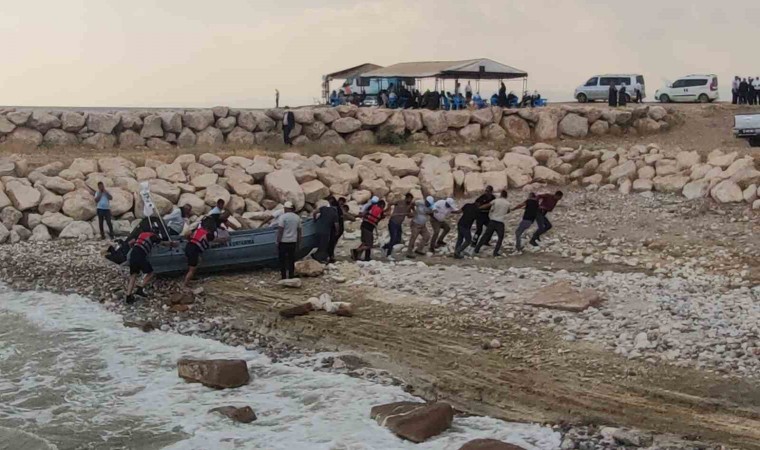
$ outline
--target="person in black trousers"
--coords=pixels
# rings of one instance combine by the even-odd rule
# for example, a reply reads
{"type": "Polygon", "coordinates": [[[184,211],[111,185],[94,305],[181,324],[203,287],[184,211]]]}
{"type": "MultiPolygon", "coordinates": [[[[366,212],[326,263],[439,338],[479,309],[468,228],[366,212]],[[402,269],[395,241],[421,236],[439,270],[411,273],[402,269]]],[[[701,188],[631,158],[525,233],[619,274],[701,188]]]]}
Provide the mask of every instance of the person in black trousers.
{"type": "Polygon", "coordinates": [[[493,187],[489,185],[490,186],[486,186],[484,194],[478,197],[475,202],[480,209],[480,211],[476,219],[476,229],[475,236],[473,240],[476,244],[478,242],[484,230],[487,226],[489,222],[489,215],[491,204],[496,198],[493,194],[493,187]]]}
{"type": "Polygon", "coordinates": [[[290,137],[290,134],[295,126],[295,121],[294,114],[286,105],[285,109],[285,113],[283,117],[283,136],[284,144],[292,146],[292,141],[290,137]]]}
{"type": "Polygon", "coordinates": [[[330,196],[327,200],[329,204],[321,207],[313,213],[318,239],[318,248],[316,252],[312,254],[312,258],[321,263],[326,264],[330,261],[332,244],[339,230],[339,217],[337,209],[332,205],[337,202],[334,197],[330,196]]]}
{"type": "Polygon", "coordinates": [[[294,205],[289,201],[284,204],[285,212],[278,219],[278,229],[276,239],[276,243],[278,250],[279,262],[282,279],[295,278],[295,262],[302,235],[301,218],[294,213],[294,205]]]}

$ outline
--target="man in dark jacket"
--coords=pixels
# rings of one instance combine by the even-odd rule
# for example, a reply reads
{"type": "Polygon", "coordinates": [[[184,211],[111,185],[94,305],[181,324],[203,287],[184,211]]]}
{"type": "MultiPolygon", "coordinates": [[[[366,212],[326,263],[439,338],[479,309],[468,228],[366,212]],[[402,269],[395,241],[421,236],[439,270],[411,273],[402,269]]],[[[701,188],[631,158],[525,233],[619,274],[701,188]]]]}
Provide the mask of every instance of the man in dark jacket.
{"type": "Polygon", "coordinates": [[[609,97],[608,99],[610,108],[611,107],[617,107],[617,90],[614,84],[615,83],[611,83],[609,89],[609,97]]]}
{"type": "Polygon", "coordinates": [[[286,145],[292,145],[292,141],[290,137],[290,134],[295,126],[295,121],[294,114],[286,105],[285,109],[285,113],[283,117],[283,140],[286,145]]]}

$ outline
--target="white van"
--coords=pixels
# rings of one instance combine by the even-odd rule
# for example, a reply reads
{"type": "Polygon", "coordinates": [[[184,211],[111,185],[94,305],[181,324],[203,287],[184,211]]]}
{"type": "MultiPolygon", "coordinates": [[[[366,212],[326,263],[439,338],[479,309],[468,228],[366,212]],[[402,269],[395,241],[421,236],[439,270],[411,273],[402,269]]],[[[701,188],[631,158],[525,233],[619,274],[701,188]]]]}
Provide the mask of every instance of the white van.
{"type": "Polygon", "coordinates": [[[680,78],[674,82],[655,92],[655,100],[665,103],[674,102],[696,102],[705,103],[712,102],[719,99],[718,84],[718,80],[717,76],[713,74],[707,75],[690,75],[680,78]]]}
{"type": "Polygon", "coordinates": [[[609,96],[609,86],[612,84],[619,88],[622,84],[626,84],[626,96],[628,102],[636,98],[634,89],[637,83],[640,83],[642,87],[642,98],[646,97],[644,77],[638,74],[609,74],[607,75],[598,75],[591,78],[583,85],[576,88],[574,97],[581,103],[592,102],[598,100],[608,100],[609,96]]]}

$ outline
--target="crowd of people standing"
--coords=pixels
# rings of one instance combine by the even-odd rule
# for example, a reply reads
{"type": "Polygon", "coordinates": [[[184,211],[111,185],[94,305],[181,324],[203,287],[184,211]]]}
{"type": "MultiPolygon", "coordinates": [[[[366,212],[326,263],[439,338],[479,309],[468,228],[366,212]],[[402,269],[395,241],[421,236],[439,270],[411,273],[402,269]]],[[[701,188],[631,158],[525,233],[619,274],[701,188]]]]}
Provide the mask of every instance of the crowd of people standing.
{"type": "Polygon", "coordinates": [[[736,75],[732,83],[732,104],[747,105],[760,105],[760,77],[741,78],[736,75]]]}
{"type": "MultiPolygon", "coordinates": [[[[426,90],[423,94],[416,88],[410,89],[405,85],[396,86],[394,83],[390,83],[389,87],[380,91],[377,95],[377,106],[395,109],[462,110],[467,109],[481,109],[490,106],[497,106],[508,108],[541,106],[542,102],[541,96],[536,90],[531,94],[525,91],[521,99],[513,92],[508,93],[505,84],[501,83],[498,93],[494,93],[489,99],[484,99],[479,92],[474,92],[470,82],[462,89],[461,84],[457,81],[453,92],[442,90],[426,90]]],[[[367,96],[364,90],[358,93],[352,92],[350,85],[346,84],[341,89],[332,91],[329,100],[331,106],[346,104],[363,105],[367,96]]]]}

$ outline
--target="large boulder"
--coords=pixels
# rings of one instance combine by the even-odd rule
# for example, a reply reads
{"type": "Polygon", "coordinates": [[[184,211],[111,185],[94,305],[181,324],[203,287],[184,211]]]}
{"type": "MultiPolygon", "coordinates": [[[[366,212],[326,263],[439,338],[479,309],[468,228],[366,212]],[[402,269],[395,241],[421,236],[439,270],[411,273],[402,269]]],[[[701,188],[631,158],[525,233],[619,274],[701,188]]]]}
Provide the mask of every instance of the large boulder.
{"type": "Polygon", "coordinates": [[[32,187],[17,181],[11,181],[6,184],[5,188],[6,194],[16,209],[20,211],[27,211],[37,207],[42,197],[39,191],[32,187]]]}
{"type": "Polygon", "coordinates": [[[24,127],[18,127],[8,136],[7,141],[9,144],[29,147],[37,147],[43,143],[43,134],[36,130],[24,127]]]}
{"type": "Polygon", "coordinates": [[[203,110],[199,111],[194,111],[185,113],[182,118],[183,125],[197,132],[203,131],[208,127],[214,124],[215,118],[212,110],[203,110]]]}
{"type": "Polygon", "coordinates": [[[667,112],[665,108],[661,106],[653,106],[649,108],[648,113],[649,117],[654,120],[657,121],[663,120],[667,115],[667,112]]]}
{"type": "Polygon", "coordinates": [[[208,360],[186,359],[179,359],[177,364],[179,376],[189,382],[196,383],[200,383],[205,386],[220,389],[241,387],[247,384],[250,380],[247,364],[244,360],[208,360]]]}
{"type": "Polygon", "coordinates": [[[600,304],[602,299],[596,291],[589,289],[579,289],[574,287],[567,281],[559,281],[538,290],[534,297],[525,301],[525,304],[531,306],[573,312],[580,312],[600,304]]]}
{"type": "Polygon", "coordinates": [[[359,120],[349,117],[346,117],[335,120],[332,124],[332,129],[340,133],[344,134],[351,133],[360,129],[362,124],[359,120]]]}
{"type": "Polygon", "coordinates": [[[118,139],[119,147],[124,148],[132,148],[145,146],[145,139],[141,135],[136,132],[132,130],[125,130],[119,134],[118,139]]]}
{"type": "Polygon", "coordinates": [[[70,223],[75,220],[59,212],[57,213],[43,213],[41,220],[41,224],[57,232],[61,231],[70,223]]]}
{"type": "MultiPolygon", "coordinates": [[[[236,117],[225,117],[217,119],[215,124],[216,128],[220,129],[224,134],[231,132],[236,126],[236,117]]],[[[243,129],[243,131],[248,131],[243,129]]]]}
{"type": "Polygon", "coordinates": [[[329,124],[340,118],[339,113],[333,108],[320,108],[315,110],[314,111],[314,116],[316,120],[325,124],[329,124]]]}
{"type": "Polygon", "coordinates": [[[454,181],[451,166],[444,162],[427,165],[419,174],[420,181],[420,185],[423,195],[427,196],[429,195],[438,198],[445,198],[452,197],[454,193],[454,181]]]}
{"type": "Polygon", "coordinates": [[[310,124],[314,122],[314,117],[313,110],[308,108],[301,108],[292,110],[294,118],[296,123],[305,124],[310,124]]]}
{"type": "Polygon", "coordinates": [[[374,132],[370,130],[361,130],[350,134],[346,139],[346,143],[354,145],[373,145],[377,143],[377,140],[374,132]]]}
{"type": "Polygon", "coordinates": [[[473,123],[476,123],[482,126],[486,126],[491,124],[495,122],[495,119],[493,111],[491,108],[481,108],[483,109],[478,109],[472,112],[471,118],[473,123]]]}
{"type": "Polygon", "coordinates": [[[477,123],[473,123],[466,126],[460,130],[458,134],[462,138],[465,143],[469,143],[474,142],[480,140],[482,136],[481,131],[481,125],[477,123]]]}
{"type": "Polygon", "coordinates": [[[514,152],[507,152],[502,159],[502,163],[508,168],[515,168],[526,174],[532,174],[534,167],[539,165],[538,161],[533,157],[514,152]]]}
{"type": "Polygon", "coordinates": [[[173,163],[171,164],[163,164],[157,167],[156,170],[157,177],[164,180],[175,183],[183,183],[187,181],[187,178],[180,164],[173,163]]]}
{"type": "Polygon", "coordinates": [[[8,230],[12,230],[13,226],[19,223],[23,217],[24,214],[12,207],[4,207],[0,213],[0,223],[5,226],[8,230]]]}
{"type": "Polygon", "coordinates": [[[105,162],[105,166],[101,168],[97,160],[92,159],[80,158],[76,158],[69,167],[69,169],[74,170],[81,173],[86,176],[91,173],[101,170],[105,172],[108,167],[109,169],[111,162],[105,162]]]}
{"type": "Polygon", "coordinates": [[[45,179],[41,183],[46,189],[60,195],[63,195],[75,190],[76,188],[74,183],[57,176],[49,177],[45,179]]]}
{"type": "Polygon", "coordinates": [[[589,130],[592,135],[597,136],[602,136],[608,134],[610,126],[608,122],[603,120],[597,120],[591,124],[589,130]]]}
{"type": "Polygon", "coordinates": [[[34,111],[29,120],[27,125],[43,134],[54,128],[60,128],[62,122],[57,117],[47,112],[41,111],[34,111]]]}
{"type": "Polygon", "coordinates": [[[404,136],[406,131],[406,126],[403,114],[401,111],[397,111],[392,114],[389,117],[378,129],[378,135],[383,136],[393,135],[400,136],[404,136]]]}
{"type": "Polygon", "coordinates": [[[731,180],[724,180],[713,187],[710,193],[712,198],[719,203],[736,203],[743,202],[744,199],[742,190],[738,184],[731,180]]]}
{"type": "Polygon", "coordinates": [[[318,141],[319,144],[326,147],[338,147],[342,146],[346,144],[345,140],[334,130],[327,130],[320,138],[318,141]]]}
{"type": "Polygon", "coordinates": [[[224,143],[224,136],[222,132],[218,129],[214,127],[209,126],[201,131],[197,134],[197,138],[196,145],[201,147],[205,147],[214,148],[222,146],[224,143]]]}
{"type": "Polygon", "coordinates": [[[4,116],[0,116],[0,136],[3,136],[12,132],[16,127],[16,125],[11,122],[4,116]]]}
{"type": "Polygon", "coordinates": [[[505,130],[499,125],[495,123],[493,123],[483,127],[482,134],[485,139],[494,142],[498,142],[506,140],[507,134],[505,130]]]}
{"type": "Polygon", "coordinates": [[[88,192],[79,190],[68,193],[64,196],[62,208],[63,213],[77,221],[86,221],[92,219],[96,214],[96,205],[94,201],[94,197],[88,192]]]}
{"type": "Polygon", "coordinates": [[[550,111],[543,111],[538,114],[538,119],[534,131],[535,139],[538,141],[555,140],[558,136],[558,117],[550,111]]]}
{"type": "Polygon", "coordinates": [[[329,188],[322,183],[321,181],[317,180],[312,180],[301,184],[301,188],[304,194],[305,202],[312,204],[316,204],[318,201],[323,199],[329,196],[330,192],[329,188]]]}
{"type": "Polygon", "coordinates": [[[52,238],[48,229],[45,225],[41,224],[37,224],[32,231],[32,235],[30,236],[29,241],[36,242],[46,242],[52,240],[52,238]]]}
{"type": "Polygon", "coordinates": [[[117,217],[133,209],[133,194],[122,188],[115,187],[107,190],[112,195],[112,199],[110,203],[111,211],[112,215],[117,217]]]}
{"type": "Polygon", "coordinates": [[[508,115],[503,118],[501,124],[508,136],[515,140],[522,141],[530,140],[531,130],[528,122],[516,115],[508,115]]]}
{"type": "Polygon", "coordinates": [[[178,206],[190,205],[193,215],[200,215],[206,212],[206,205],[204,200],[200,198],[196,195],[192,193],[182,193],[177,203],[178,206]]]}
{"type": "Polygon", "coordinates": [[[559,131],[561,135],[577,138],[583,138],[587,136],[589,129],[588,119],[577,114],[573,113],[569,113],[559,122],[559,131]]]}
{"type": "Polygon", "coordinates": [[[88,130],[92,132],[106,134],[111,134],[116,126],[119,124],[120,116],[107,113],[89,113],[86,122],[88,130]]]}
{"type": "Polygon", "coordinates": [[[316,169],[316,173],[319,180],[328,187],[336,184],[347,183],[350,185],[354,185],[358,184],[360,180],[357,170],[351,167],[347,164],[341,164],[331,161],[327,161],[324,166],[316,169]]]}
{"type": "Polygon", "coordinates": [[[388,169],[392,175],[402,178],[409,175],[416,175],[421,171],[413,159],[409,158],[388,156],[381,160],[380,164],[388,169]]]}
{"type": "Polygon", "coordinates": [[[412,133],[415,133],[423,129],[424,125],[422,121],[421,115],[419,111],[413,110],[403,110],[402,113],[404,118],[406,129],[407,130],[412,133]]]}
{"type": "Polygon", "coordinates": [[[239,127],[235,127],[227,136],[227,144],[235,146],[246,147],[254,146],[255,140],[253,133],[249,132],[244,129],[239,127]]]}
{"type": "Polygon", "coordinates": [[[89,222],[76,220],[71,222],[60,232],[59,237],[62,238],[77,239],[81,240],[94,238],[94,233],[92,225],[89,222]]]}
{"type": "Polygon", "coordinates": [[[704,198],[708,196],[710,189],[711,184],[710,180],[704,179],[700,179],[686,183],[683,188],[682,193],[687,199],[691,200],[695,199],[704,198]]]}
{"type": "Polygon", "coordinates": [[[357,112],[356,117],[364,126],[369,127],[374,127],[378,126],[382,124],[388,119],[389,113],[385,111],[373,108],[360,108],[357,112]]]}
{"type": "Polygon", "coordinates": [[[207,187],[205,191],[205,197],[204,199],[207,206],[213,206],[217,204],[218,200],[223,200],[225,204],[229,203],[231,198],[231,194],[226,189],[221,186],[215,184],[207,187]]]}
{"type": "Polygon", "coordinates": [[[474,172],[480,172],[480,168],[477,157],[476,155],[465,153],[457,153],[454,158],[454,168],[457,170],[461,170],[465,173],[474,172]]]}
{"type": "Polygon", "coordinates": [[[422,117],[422,121],[426,130],[431,134],[445,133],[448,129],[448,126],[446,118],[443,111],[435,111],[423,110],[421,113],[422,117]]]}
{"type": "Polygon", "coordinates": [[[680,151],[676,156],[676,161],[678,170],[689,169],[697,164],[701,163],[701,158],[700,154],[696,151],[689,152],[685,151],[680,151]]]}
{"type": "Polygon", "coordinates": [[[195,176],[191,181],[190,184],[198,189],[205,189],[212,185],[217,184],[219,176],[215,173],[206,173],[195,176]]]}
{"type": "Polygon", "coordinates": [[[43,138],[44,145],[51,147],[57,147],[76,146],[79,142],[76,135],[72,133],[66,132],[62,130],[57,128],[53,128],[46,132],[43,138]]]}
{"type": "Polygon", "coordinates": [[[152,179],[148,181],[149,188],[151,193],[159,195],[169,200],[170,202],[175,203],[177,202],[181,193],[180,188],[173,184],[165,180],[159,179],[152,179]]]}
{"type": "Polygon", "coordinates": [[[267,197],[280,203],[284,203],[288,201],[292,202],[297,211],[303,208],[305,201],[304,193],[297,181],[292,171],[287,169],[282,169],[270,173],[265,177],[264,184],[267,197]]]}
{"type": "Polygon", "coordinates": [[[143,121],[139,113],[135,112],[125,111],[117,113],[117,115],[120,121],[120,128],[123,130],[131,130],[137,132],[139,132],[143,125],[143,121]]]}
{"type": "Polygon", "coordinates": [[[493,439],[474,439],[464,444],[459,450],[526,450],[525,448],[493,439]]]}
{"type": "Polygon", "coordinates": [[[101,133],[97,133],[85,139],[82,143],[84,146],[98,150],[103,150],[113,148],[116,142],[116,136],[109,134],[101,133]]]}
{"type": "Polygon", "coordinates": [[[144,138],[159,137],[164,137],[164,131],[162,127],[162,120],[160,116],[155,114],[153,115],[149,115],[144,118],[144,123],[140,133],[140,136],[144,138]]]}
{"type": "Polygon", "coordinates": [[[175,111],[168,111],[160,114],[161,122],[163,130],[170,133],[179,133],[183,130],[182,115],[175,111]]]}
{"type": "Polygon", "coordinates": [[[177,146],[181,148],[187,148],[194,147],[197,142],[197,137],[195,133],[189,128],[183,128],[177,139],[177,146]]]}
{"type": "Polygon", "coordinates": [[[633,160],[629,160],[624,163],[620,165],[613,167],[610,172],[609,177],[609,182],[614,184],[620,179],[626,178],[631,180],[635,179],[637,172],[637,168],[636,164],[633,160]]]}
{"type": "MultiPolygon", "coordinates": [[[[157,194],[152,194],[151,196],[157,213],[163,216],[170,213],[174,207],[174,203],[162,196],[157,194]]],[[[144,204],[142,197],[139,193],[134,193],[134,214],[137,219],[141,219],[145,217],[144,212],[144,204]]]]}
{"type": "Polygon", "coordinates": [[[386,427],[399,437],[415,443],[420,443],[447,430],[451,426],[454,415],[454,411],[450,404],[439,402],[429,404],[413,402],[397,402],[376,406],[371,409],[370,418],[374,419],[377,423],[386,427]]]}
{"type": "Polygon", "coordinates": [[[462,128],[469,124],[471,117],[470,111],[466,110],[452,110],[450,111],[444,111],[444,117],[448,128],[462,128]]]}
{"type": "Polygon", "coordinates": [[[533,182],[545,183],[555,185],[564,185],[567,181],[565,176],[552,170],[547,167],[541,166],[535,166],[533,174],[533,182]]]}
{"type": "Polygon", "coordinates": [[[661,192],[667,192],[671,193],[682,192],[685,186],[691,179],[687,176],[675,174],[664,176],[658,176],[652,179],[654,190],[661,192]]]}

